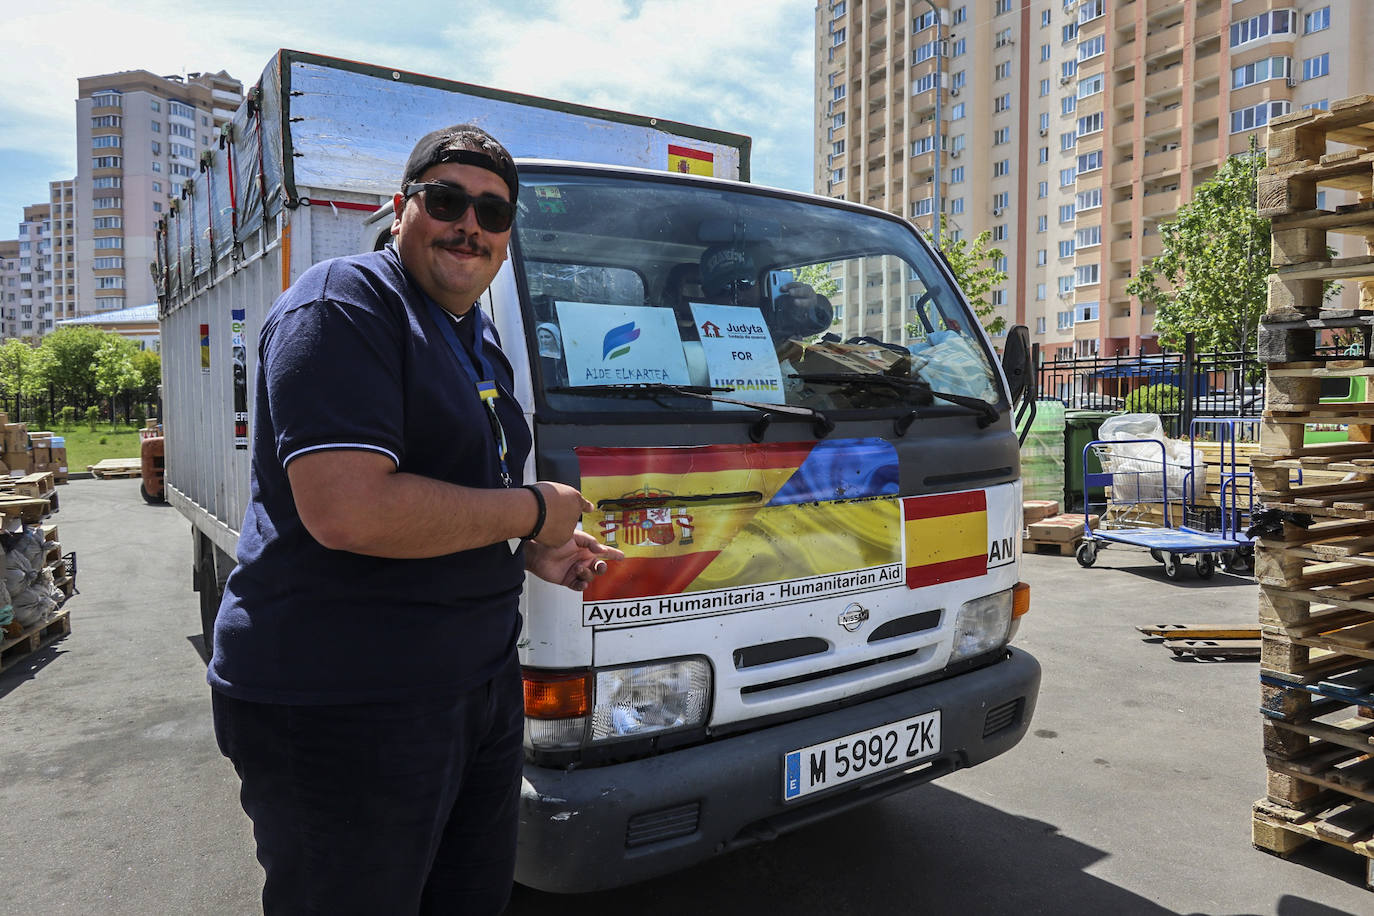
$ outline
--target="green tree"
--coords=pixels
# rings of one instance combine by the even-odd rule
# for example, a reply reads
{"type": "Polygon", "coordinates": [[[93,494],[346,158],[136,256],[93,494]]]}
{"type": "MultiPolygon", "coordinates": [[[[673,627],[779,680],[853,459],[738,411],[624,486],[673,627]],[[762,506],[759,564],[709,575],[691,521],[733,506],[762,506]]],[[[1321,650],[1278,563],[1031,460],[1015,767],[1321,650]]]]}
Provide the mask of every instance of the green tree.
{"type": "Polygon", "coordinates": [[[121,393],[137,387],[142,380],[135,363],[139,348],[132,341],[116,334],[108,334],[96,352],[94,370],[96,390],[110,400],[112,426],[116,421],[115,399],[121,393]]]}
{"type": "MultiPolygon", "coordinates": [[[[1162,347],[1181,350],[1186,334],[1193,333],[1197,350],[1255,349],[1258,324],[1266,308],[1271,267],[1271,233],[1269,220],[1256,215],[1256,177],[1265,164],[1265,152],[1253,148],[1249,154],[1230,156],[1212,179],[1196,187],[1192,201],[1180,208],[1174,220],[1159,225],[1163,252],[1140,270],[1127,286],[1127,292],[1157,310],[1154,323],[1162,347]]],[[[1328,285],[1328,295],[1336,290],[1337,284],[1328,285]]]]}
{"type": "Polygon", "coordinates": [[[60,328],[43,338],[41,349],[45,354],[48,381],[57,389],[60,402],[82,407],[90,404],[100,396],[95,371],[97,353],[106,339],[116,335],[92,327],[76,325],[60,328]]]}
{"type": "MultiPolygon", "coordinates": [[[[948,262],[958,284],[968,299],[977,318],[990,335],[999,335],[1007,329],[1007,319],[1001,315],[994,315],[995,308],[989,295],[993,289],[1007,280],[1008,274],[997,267],[997,261],[1006,255],[1000,248],[991,247],[991,230],[985,230],[970,241],[962,237],[956,239],[941,220],[940,249],[948,262]]],[[[920,329],[911,324],[907,331],[914,336],[920,336],[920,329]]]]}
{"type": "MultiPolygon", "coordinates": [[[[6,403],[27,393],[31,394],[39,390],[45,383],[45,357],[40,350],[19,339],[8,339],[0,348],[0,385],[6,398],[6,403]]],[[[16,415],[15,423],[21,419],[16,415]]]]}
{"type": "Polygon", "coordinates": [[[149,349],[137,350],[134,359],[134,365],[140,379],[137,387],[140,398],[146,400],[155,397],[161,381],[160,356],[156,351],[149,349]]]}

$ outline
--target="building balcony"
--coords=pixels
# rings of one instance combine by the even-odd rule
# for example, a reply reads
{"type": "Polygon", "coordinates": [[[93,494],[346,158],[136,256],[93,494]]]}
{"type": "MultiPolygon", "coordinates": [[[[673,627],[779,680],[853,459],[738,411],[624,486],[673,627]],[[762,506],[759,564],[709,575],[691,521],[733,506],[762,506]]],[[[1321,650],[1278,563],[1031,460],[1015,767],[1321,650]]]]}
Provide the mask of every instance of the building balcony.
{"type": "Polygon", "coordinates": [[[1195,142],[1192,149],[1191,162],[1194,167],[1203,164],[1208,164],[1218,161],[1218,142],[1215,138],[1207,141],[1195,142]]]}
{"type": "Polygon", "coordinates": [[[1095,340],[1099,338],[1100,323],[1100,319],[1093,319],[1091,320],[1079,321],[1075,322],[1073,330],[1073,338],[1075,341],[1080,340],[1095,340]]]}
{"type": "Polygon", "coordinates": [[[1152,155],[1147,154],[1143,161],[1143,176],[1146,180],[1179,173],[1182,161],[1180,148],[1164,152],[1159,152],[1152,155]]]}
{"type": "Polygon", "coordinates": [[[1182,65],[1176,65],[1149,75],[1145,78],[1144,94],[1147,99],[1156,100],[1162,99],[1172,95],[1181,95],[1182,65]]]}
{"type": "Polygon", "coordinates": [[[1170,219],[1177,213],[1179,202],[1179,194],[1175,192],[1165,192],[1147,196],[1144,200],[1143,214],[1146,219],[1158,221],[1170,219]]]}
{"type": "Polygon", "coordinates": [[[1154,59],[1174,53],[1181,52],[1183,45],[1183,30],[1181,24],[1170,28],[1160,30],[1146,39],[1145,50],[1147,60],[1154,59]]]}
{"type": "Polygon", "coordinates": [[[1114,280],[1109,284],[1109,299],[1112,301],[1119,301],[1126,300],[1130,297],[1127,291],[1127,286],[1130,281],[1129,277],[1120,279],[1114,280]]]}
{"type": "Polygon", "coordinates": [[[1108,336],[1115,338],[1127,338],[1131,337],[1133,332],[1132,323],[1133,320],[1131,316],[1121,316],[1108,319],[1108,336]]]}
{"type": "Polygon", "coordinates": [[[1113,110],[1133,110],[1135,106],[1137,82],[1133,81],[1117,86],[1113,92],[1113,110]]]}
{"type": "Polygon", "coordinates": [[[1111,220],[1113,224],[1130,224],[1133,218],[1132,213],[1133,200],[1125,200],[1113,204],[1111,208],[1111,220]]]}
{"type": "Polygon", "coordinates": [[[1113,262],[1129,262],[1133,255],[1133,249],[1134,239],[1122,239],[1112,243],[1110,247],[1110,257],[1113,262]]]}
{"type": "Polygon", "coordinates": [[[1147,115],[1144,120],[1144,137],[1149,138],[1158,138],[1172,134],[1180,133],[1183,125],[1182,116],[1182,107],[1147,115]]]}

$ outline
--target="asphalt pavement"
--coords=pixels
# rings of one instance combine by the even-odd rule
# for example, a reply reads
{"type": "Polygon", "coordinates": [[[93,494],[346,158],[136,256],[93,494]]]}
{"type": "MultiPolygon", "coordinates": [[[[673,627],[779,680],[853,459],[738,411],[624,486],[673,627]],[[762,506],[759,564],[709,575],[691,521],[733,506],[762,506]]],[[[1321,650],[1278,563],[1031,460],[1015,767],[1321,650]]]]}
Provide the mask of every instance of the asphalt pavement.
{"type": "MultiPolygon", "coordinates": [[[[1374,913],[1374,896],[1363,887],[1365,859],[1341,849],[1312,843],[1286,861],[1256,850],[1250,844],[1250,804],[1264,793],[1256,662],[1183,660],[1140,636],[1135,626],[1159,623],[1254,623],[1257,595],[1252,581],[1223,574],[1203,583],[1190,572],[1171,583],[1144,551],[1112,547],[1087,571],[1070,557],[1028,556],[1022,574],[1032,584],[1032,608],[1016,641],[1044,665],[1042,692],[1030,732],[1018,748],[986,764],[777,839],[649,883],[592,895],[562,897],[516,888],[511,915],[728,914],[1180,914],[1321,916],[1374,913]]],[[[61,511],[53,516],[64,550],[77,552],[78,592],[69,602],[73,632],[0,675],[0,869],[6,911],[33,916],[52,914],[246,914],[258,912],[261,876],[231,767],[215,749],[191,576],[190,526],[173,509],[144,505],[135,480],[77,480],[60,489],[61,511]]]]}

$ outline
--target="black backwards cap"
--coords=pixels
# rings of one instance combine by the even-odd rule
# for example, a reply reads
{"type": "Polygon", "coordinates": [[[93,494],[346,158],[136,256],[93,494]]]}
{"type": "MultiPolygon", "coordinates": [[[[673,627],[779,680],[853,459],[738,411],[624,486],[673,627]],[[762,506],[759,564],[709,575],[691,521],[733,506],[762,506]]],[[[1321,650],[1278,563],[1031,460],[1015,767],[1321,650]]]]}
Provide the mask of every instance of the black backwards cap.
{"type": "Polygon", "coordinates": [[[402,192],[418,180],[424,172],[435,165],[452,162],[480,167],[500,176],[508,187],[511,202],[516,202],[519,185],[518,173],[512,157],[502,144],[481,128],[471,124],[460,124],[434,131],[421,138],[416,144],[408,160],[402,183],[402,192]]]}

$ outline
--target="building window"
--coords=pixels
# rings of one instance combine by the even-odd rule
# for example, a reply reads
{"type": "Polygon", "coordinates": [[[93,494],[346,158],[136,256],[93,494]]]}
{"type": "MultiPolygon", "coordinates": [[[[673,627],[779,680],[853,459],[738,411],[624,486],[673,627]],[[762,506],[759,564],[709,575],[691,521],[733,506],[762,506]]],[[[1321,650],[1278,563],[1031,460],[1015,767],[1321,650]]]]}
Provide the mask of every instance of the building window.
{"type": "Polygon", "coordinates": [[[122,117],[117,115],[105,115],[91,118],[91,127],[95,128],[122,127],[122,117]]]}
{"type": "Polygon", "coordinates": [[[1006,303],[1006,295],[1005,291],[1000,289],[991,291],[991,304],[995,307],[1003,307],[1006,303]]]}
{"type": "Polygon", "coordinates": [[[150,123],[151,132],[156,133],[161,133],[161,123],[155,120],[150,123]]]}
{"type": "Polygon", "coordinates": [[[951,57],[962,57],[966,52],[966,39],[962,38],[956,38],[952,45],[951,57]]]}
{"type": "Polygon", "coordinates": [[[1073,257],[1075,249],[1075,242],[1072,240],[1063,240],[1058,243],[1059,259],[1065,259],[1073,257]]]}
{"type": "Polygon", "coordinates": [[[1079,5],[1077,20],[1078,25],[1082,25],[1100,18],[1104,15],[1104,0],[1085,0],[1079,5]]]}
{"type": "Polygon", "coordinates": [[[832,144],[832,155],[842,155],[845,151],[845,140],[842,139],[832,144]]]}
{"type": "Polygon", "coordinates": [[[1325,53],[1303,61],[1303,80],[1309,80],[1328,75],[1330,71],[1329,62],[1329,53],[1325,53]]]}
{"type": "Polygon", "coordinates": [[[1061,43],[1066,44],[1076,39],[1078,32],[1078,24],[1074,22],[1063,27],[1061,31],[1061,43]]]}
{"type": "Polygon", "coordinates": [[[1044,132],[1048,131],[1050,124],[1050,116],[1048,112],[1042,112],[1039,117],[1039,126],[1041,131],[1044,132]]]}
{"type": "Polygon", "coordinates": [[[918,33],[934,26],[936,22],[936,16],[934,10],[928,10],[913,18],[913,34],[918,33]]]}
{"type": "Polygon", "coordinates": [[[1077,230],[1075,238],[1075,245],[1076,249],[1088,248],[1100,245],[1101,241],[1101,226],[1092,226],[1077,230]]]}
{"type": "Polygon", "coordinates": [[[1075,268],[1074,280],[1076,287],[1097,285],[1100,280],[1100,268],[1098,264],[1088,264],[1079,266],[1075,268]]]}
{"type": "Polygon", "coordinates": [[[1038,164],[1048,164],[1050,152],[1048,146],[1041,146],[1038,151],[1038,164]]]}
{"type": "Polygon", "coordinates": [[[113,90],[96,93],[92,95],[92,106],[96,108],[111,107],[122,107],[122,93],[113,90]]]}
{"type": "Polygon", "coordinates": [[[1294,32],[1296,14],[1288,9],[1264,13],[1230,25],[1230,45],[1232,49],[1272,34],[1282,34],[1294,32]]]}
{"type": "Polygon", "coordinates": [[[846,28],[838,28],[832,34],[832,46],[838,46],[844,43],[846,39],[846,28]]]}
{"type": "Polygon", "coordinates": [[[1038,249],[1036,257],[1036,266],[1042,267],[1047,265],[1048,255],[1047,249],[1038,249]]]}
{"type": "Polygon", "coordinates": [[[1076,131],[1062,132],[1060,137],[1061,143],[1061,151],[1066,151],[1071,150],[1076,146],[1077,135],[1076,131]]]}
{"type": "Polygon", "coordinates": [[[1004,144],[1010,142],[1010,131],[1009,127],[995,129],[993,143],[996,145],[1004,144]]]}
{"type": "Polygon", "coordinates": [[[1047,231],[1048,221],[1046,215],[1041,215],[1037,217],[1037,231],[1042,233],[1047,231]]]}
{"type": "Polygon", "coordinates": [[[1049,189],[1049,183],[1046,181],[1040,181],[1038,184],[1038,198],[1043,199],[1048,197],[1049,189]]]}
{"type": "Polygon", "coordinates": [[[994,72],[994,80],[1008,79],[1011,75],[1011,62],[1007,61],[995,65],[994,72]]]}
{"type": "Polygon", "coordinates": [[[1071,186],[1076,182],[1076,170],[1073,166],[1065,169],[1060,169],[1060,188],[1071,186]]]}
{"type": "Polygon", "coordinates": [[[122,202],[121,198],[115,197],[102,197],[100,198],[95,198],[92,203],[93,209],[116,209],[121,208],[122,202]]]}
{"type": "Polygon", "coordinates": [[[1098,170],[1102,168],[1102,152],[1099,150],[1079,155],[1077,161],[1077,173],[1081,174],[1098,170]]]}
{"type": "Polygon", "coordinates": [[[950,184],[959,184],[965,181],[965,166],[959,166],[952,169],[950,173],[950,184]]]}
{"type": "Polygon", "coordinates": [[[1010,12],[1012,8],[1012,0],[996,0],[994,12],[994,15],[999,15],[1010,12]]]}
{"type": "Polygon", "coordinates": [[[1304,18],[1304,33],[1310,33],[1324,30],[1330,27],[1330,8],[1329,6],[1306,14],[1304,18]]]}
{"type": "Polygon", "coordinates": [[[1051,81],[1047,78],[1040,80],[1039,96],[1043,98],[1048,96],[1051,91],[1051,81]]]}
{"type": "Polygon", "coordinates": [[[100,189],[117,188],[121,187],[122,180],[120,176],[103,176],[92,179],[92,185],[93,189],[100,189]]]}
{"type": "Polygon", "coordinates": [[[1309,110],[1313,109],[1324,110],[1329,110],[1329,99],[1322,99],[1302,105],[1302,110],[1309,110]]]}
{"type": "MultiPolygon", "coordinates": [[[[1061,331],[1071,330],[1073,325],[1073,310],[1057,311],[1057,329],[1061,331]]],[[[1055,357],[1060,359],[1060,355],[1069,348],[1061,348],[1055,357]]],[[[1070,354],[1062,357],[1068,359],[1070,354]]]]}
{"type": "Polygon", "coordinates": [[[162,164],[156,160],[151,163],[151,171],[159,174],[162,170],[162,164]]]}
{"type": "Polygon", "coordinates": [[[1011,93],[1006,93],[995,98],[994,103],[994,113],[1009,111],[1011,107],[1011,93]]]}
{"type": "Polygon", "coordinates": [[[195,118],[195,111],[192,107],[180,102],[168,100],[168,111],[171,116],[185,119],[194,122],[195,118]]]}
{"type": "Polygon", "coordinates": [[[104,236],[94,238],[94,248],[100,250],[119,249],[123,249],[123,238],[119,236],[104,236]]]}
{"type": "Polygon", "coordinates": [[[950,85],[950,89],[962,89],[966,83],[966,75],[965,71],[961,70],[954,73],[951,78],[950,85]]]}
{"type": "Polygon", "coordinates": [[[1050,9],[1046,9],[1041,11],[1041,22],[1040,24],[1042,28],[1047,27],[1051,24],[1052,16],[1050,9]]]}
{"type": "Polygon", "coordinates": [[[931,215],[934,211],[934,203],[932,198],[922,198],[911,203],[911,215],[914,217],[931,215]]]}
{"type": "Polygon", "coordinates": [[[169,134],[194,141],[195,137],[195,132],[193,128],[187,126],[168,122],[168,126],[169,134]]]}
{"type": "Polygon", "coordinates": [[[1232,89],[1240,88],[1270,79],[1286,78],[1291,72],[1291,59],[1281,56],[1277,56],[1260,60],[1241,66],[1232,69],[1232,89]]]}
{"type": "Polygon", "coordinates": [[[152,155],[157,156],[161,155],[161,143],[157,141],[151,141],[151,151],[152,155]]]}
{"type": "Polygon", "coordinates": [[[995,36],[994,47],[999,48],[1007,46],[1013,43],[1013,33],[1012,29],[1008,28],[997,32],[995,36]]]}
{"type": "Polygon", "coordinates": [[[939,47],[939,43],[932,41],[918,46],[913,53],[913,64],[925,61],[937,56],[939,47]]]}
{"type": "Polygon", "coordinates": [[[162,204],[159,202],[154,202],[152,206],[155,213],[162,213],[162,204]]]}
{"type": "Polygon", "coordinates": [[[1105,83],[1103,74],[1094,74],[1094,75],[1082,78],[1077,85],[1076,98],[1080,100],[1091,96],[1103,92],[1105,83]]]}
{"type": "Polygon", "coordinates": [[[1096,133],[1101,132],[1103,128],[1103,114],[1099,112],[1079,118],[1077,122],[1077,136],[1081,137],[1096,133]]]}
{"type": "Polygon", "coordinates": [[[121,276],[103,276],[97,278],[97,289],[122,289],[124,286],[124,278],[121,276]]]}
{"type": "Polygon", "coordinates": [[[1009,205],[1009,192],[999,192],[993,195],[993,206],[995,211],[1006,209],[1009,205]]]}
{"type": "Polygon", "coordinates": [[[1291,103],[1285,100],[1262,102],[1262,103],[1235,111],[1230,112],[1230,132],[1235,133],[1253,129],[1266,125],[1270,119],[1286,114],[1291,110],[1291,103]]]}
{"type": "Polygon", "coordinates": [[[992,240],[998,242],[1007,240],[1008,235],[1008,228],[1006,224],[998,224],[992,228],[992,240]]]}
{"type": "Polygon", "coordinates": [[[1077,61],[1081,63],[1097,57],[1103,55],[1105,50],[1105,37],[1100,34],[1079,43],[1077,50],[1077,61]]]}
{"type": "Polygon", "coordinates": [[[966,104],[961,102],[954,105],[951,110],[950,119],[952,121],[962,120],[966,115],[966,104]]]}
{"type": "Polygon", "coordinates": [[[955,10],[952,17],[952,23],[956,25],[964,23],[967,19],[967,6],[961,6],[955,10]]]}
{"type": "Polygon", "coordinates": [[[106,135],[102,136],[97,136],[92,138],[91,146],[96,149],[115,148],[119,148],[122,144],[122,138],[118,135],[106,135]]]}
{"type": "Polygon", "coordinates": [[[1094,188],[1089,190],[1077,193],[1075,208],[1076,213],[1099,208],[1101,205],[1101,188],[1094,188]]]}
{"type": "Polygon", "coordinates": [[[994,162],[993,177],[1004,177],[1010,174],[1010,159],[1004,159],[994,162]]]}
{"type": "Polygon", "coordinates": [[[950,213],[956,215],[961,214],[965,212],[965,201],[963,197],[953,199],[950,203],[950,213]]]}
{"type": "Polygon", "coordinates": [[[114,168],[118,168],[122,167],[122,158],[118,156],[102,156],[92,158],[93,169],[114,168]]]}
{"type": "Polygon", "coordinates": [[[846,95],[846,85],[842,83],[833,89],[832,97],[834,101],[838,101],[844,99],[846,95]]]}
{"type": "Polygon", "coordinates": [[[1046,44],[1042,44],[1040,58],[1041,62],[1046,62],[1051,59],[1052,51],[1052,46],[1047,43],[1046,44]]]}
{"type": "Polygon", "coordinates": [[[101,257],[93,259],[93,268],[98,270],[109,269],[121,269],[123,266],[123,258],[118,256],[111,257],[101,257]]]}
{"type": "Polygon", "coordinates": [[[93,220],[93,229],[105,229],[122,228],[122,217],[116,216],[109,216],[107,217],[95,217],[93,220]]]}
{"type": "Polygon", "coordinates": [[[161,103],[157,100],[151,100],[150,105],[151,111],[156,112],[161,112],[161,103]]]}
{"type": "Polygon", "coordinates": [[[1071,94],[1065,97],[1061,100],[1061,115],[1072,115],[1076,110],[1076,105],[1077,97],[1071,94]]]}

